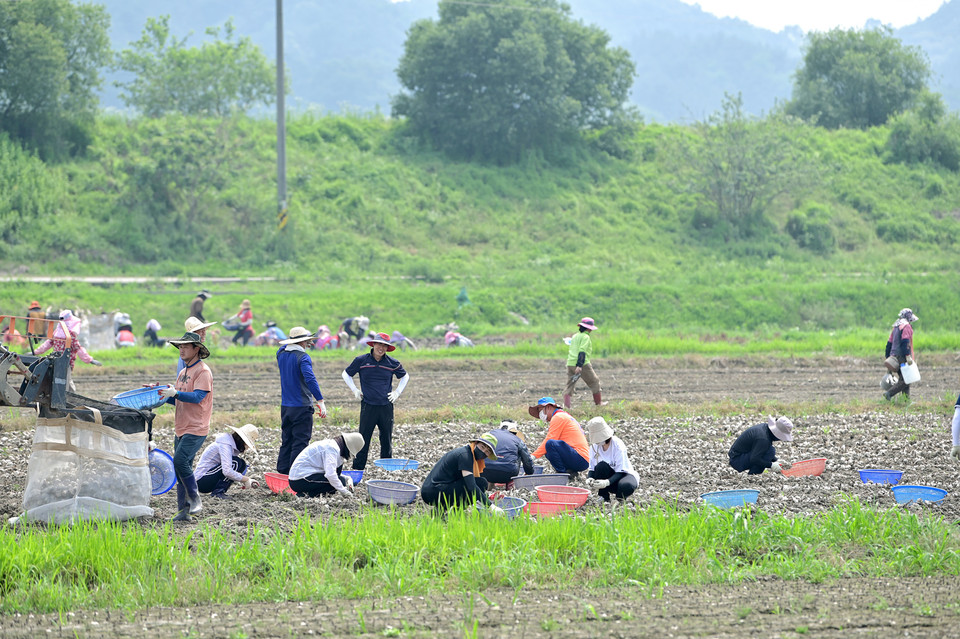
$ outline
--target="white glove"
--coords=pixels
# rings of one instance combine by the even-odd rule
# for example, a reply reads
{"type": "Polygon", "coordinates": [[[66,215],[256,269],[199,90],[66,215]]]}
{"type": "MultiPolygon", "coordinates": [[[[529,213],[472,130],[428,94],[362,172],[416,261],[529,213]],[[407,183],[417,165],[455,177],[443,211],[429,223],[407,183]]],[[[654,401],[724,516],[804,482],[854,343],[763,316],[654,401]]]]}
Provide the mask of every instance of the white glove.
{"type": "Polygon", "coordinates": [[[148,442],[148,452],[155,450],[157,446],[156,445],[152,440],[148,442]]]}
{"type": "Polygon", "coordinates": [[[909,356],[906,356],[906,363],[909,365],[913,365],[914,361],[912,356],[911,355],[907,355],[909,356]]]}
{"type": "Polygon", "coordinates": [[[347,475],[343,475],[343,483],[345,487],[349,490],[353,490],[354,486],[354,485],[353,481],[351,477],[347,475]]]}
{"type": "Polygon", "coordinates": [[[774,461],[771,466],[772,471],[781,472],[783,470],[780,462],[778,461],[774,461]]]}
{"type": "Polygon", "coordinates": [[[316,404],[319,414],[320,418],[326,418],[328,415],[327,410],[325,406],[325,401],[321,400],[316,404]]]}
{"type": "Polygon", "coordinates": [[[363,396],[361,390],[357,388],[356,387],[353,391],[354,395],[357,400],[362,400],[363,396]]]}
{"type": "Polygon", "coordinates": [[[603,479],[599,480],[595,479],[594,478],[592,486],[594,489],[599,490],[606,488],[610,486],[610,481],[607,479],[603,479]]]}
{"type": "Polygon", "coordinates": [[[960,445],[956,445],[958,446],[953,446],[952,451],[949,456],[955,460],[955,461],[960,462],[960,445]]]}
{"type": "Polygon", "coordinates": [[[258,482],[250,477],[244,477],[241,481],[242,487],[243,489],[256,488],[260,487],[258,482]]]}
{"type": "Polygon", "coordinates": [[[169,398],[177,396],[177,392],[174,388],[170,387],[166,387],[159,390],[159,394],[165,399],[169,399],[169,398]]]}
{"type": "Polygon", "coordinates": [[[505,514],[504,510],[500,507],[495,505],[496,504],[491,504],[489,507],[490,512],[496,515],[500,516],[504,516],[505,514]]]}
{"type": "Polygon", "coordinates": [[[395,391],[390,391],[387,395],[388,400],[392,403],[395,403],[398,398],[399,398],[400,394],[399,392],[395,391]]]}

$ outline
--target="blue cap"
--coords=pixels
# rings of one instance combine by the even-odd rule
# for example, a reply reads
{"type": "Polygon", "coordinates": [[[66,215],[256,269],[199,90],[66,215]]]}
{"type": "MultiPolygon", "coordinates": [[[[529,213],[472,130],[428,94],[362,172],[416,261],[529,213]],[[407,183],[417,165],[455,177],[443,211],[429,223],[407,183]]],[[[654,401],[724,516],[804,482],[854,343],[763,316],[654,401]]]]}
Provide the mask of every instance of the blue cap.
{"type": "Polygon", "coordinates": [[[543,397],[537,401],[537,406],[550,405],[558,405],[555,400],[551,397],[543,397]]]}

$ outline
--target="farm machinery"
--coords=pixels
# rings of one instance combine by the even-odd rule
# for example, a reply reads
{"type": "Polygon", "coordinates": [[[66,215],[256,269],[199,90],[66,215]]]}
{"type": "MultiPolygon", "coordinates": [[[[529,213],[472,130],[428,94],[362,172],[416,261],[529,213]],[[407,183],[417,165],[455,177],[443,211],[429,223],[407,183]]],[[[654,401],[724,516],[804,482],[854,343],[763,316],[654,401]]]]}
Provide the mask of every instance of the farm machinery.
{"type": "Polygon", "coordinates": [[[10,321],[8,331],[13,332],[17,320],[50,323],[49,329],[43,332],[52,336],[54,325],[59,325],[65,335],[64,350],[48,356],[22,355],[10,350],[4,345],[0,345],[0,405],[19,407],[43,406],[56,409],[65,409],[67,405],[67,374],[69,370],[70,348],[73,339],[62,320],[31,320],[27,318],[11,316],[0,316],[0,323],[10,321]],[[19,381],[15,378],[11,384],[11,375],[22,377],[19,381]]]}

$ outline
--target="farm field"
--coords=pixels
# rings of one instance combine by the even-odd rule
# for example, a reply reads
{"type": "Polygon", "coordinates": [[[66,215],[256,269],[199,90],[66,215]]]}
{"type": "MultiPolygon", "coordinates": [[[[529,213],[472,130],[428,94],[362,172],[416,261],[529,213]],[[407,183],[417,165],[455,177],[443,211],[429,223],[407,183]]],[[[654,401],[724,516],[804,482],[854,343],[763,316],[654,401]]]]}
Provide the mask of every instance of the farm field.
{"type": "MultiPolygon", "coordinates": [[[[756,512],[785,517],[824,515],[854,498],[862,507],[939,517],[951,524],[954,548],[960,514],[960,474],[949,458],[949,425],[960,367],[950,355],[926,357],[923,381],[913,389],[914,405],[888,404],[879,398],[877,362],[850,358],[780,361],[763,359],[615,360],[597,363],[609,405],[600,409],[626,444],[641,479],[639,490],[616,515],[590,502],[577,513],[579,517],[609,519],[609,525],[665,501],[683,513],[701,508],[700,493],[750,487],[760,491],[756,512]],[[826,456],[828,465],[822,477],[749,476],[736,474],[726,464],[726,449],[740,430],[762,420],[759,413],[806,405],[815,409],[793,413],[796,441],[778,446],[779,458],[791,461],[826,456]],[[904,470],[903,483],[933,485],[949,490],[948,498],[936,504],[896,506],[889,487],[861,483],[857,469],[892,468],[904,470]]],[[[385,636],[570,637],[802,635],[823,636],[948,636],[960,621],[960,578],[953,574],[922,578],[891,578],[843,574],[839,578],[785,579],[771,574],[736,584],[662,585],[628,582],[597,588],[491,588],[479,593],[448,591],[416,595],[341,597],[318,601],[138,608],[126,611],[87,609],[61,614],[11,614],[0,617],[0,637],[54,636],[161,637],[385,636]]],[[[441,454],[492,425],[476,418],[422,419],[456,405],[485,406],[484,414],[518,419],[529,443],[538,444],[546,429],[526,416],[524,407],[542,395],[558,395],[562,379],[557,360],[424,361],[409,369],[412,380],[397,409],[394,454],[423,461],[419,470],[390,473],[369,465],[364,479],[389,478],[419,484],[441,454]]],[[[263,486],[251,491],[232,490],[233,501],[206,500],[198,524],[175,527],[185,540],[212,528],[242,537],[251,525],[266,524],[282,535],[293,530],[304,515],[321,522],[345,512],[360,516],[374,507],[364,503],[344,505],[337,498],[305,500],[272,493],[263,486]]],[[[216,396],[212,435],[240,421],[256,421],[262,428],[257,453],[248,457],[258,473],[271,470],[279,440],[276,373],[269,364],[219,364],[212,358],[216,396]]],[[[32,437],[31,428],[22,426],[0,430],[0,514],[4,519],[19,514],[32,437]]],[[[317,372],[330,407],[344,407],[330,422],[317,422],[314,439],[348,429],[356,411],[339,376],[341,363],[317,362],[317,372]]],[[[77,367],[78,392],[99,399],[158,378],[158,369],[116,372],[77,367]]],[[[172,492],[152,499],[155,516],[141,523],[146,529],[163,529],[176,507],[172,492]]],[[[154,438],[160,447],[172,451],[172,422],[166,410],[155,421],[154,438]]],[[[429,511],[421,502],[398,510],[397,515],[412,526],[429,511]]],[[[572,413],[583,422],[596,413],[583,390],[572,413]]]]}

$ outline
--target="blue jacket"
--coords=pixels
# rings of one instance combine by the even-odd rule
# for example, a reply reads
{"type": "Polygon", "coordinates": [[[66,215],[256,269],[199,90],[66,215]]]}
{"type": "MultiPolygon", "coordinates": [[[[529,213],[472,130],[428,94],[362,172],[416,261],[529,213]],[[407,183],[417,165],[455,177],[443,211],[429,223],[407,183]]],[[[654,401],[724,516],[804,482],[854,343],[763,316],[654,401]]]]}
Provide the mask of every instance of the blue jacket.
{"type": "Polygon", "coordinates": [[[280,374],[281,388],[281,405],[287,407],[310,406],[314,403],[313,398],[317,401],[324,400],[313,370],[312,359],[299,345],[288,345],[280,348],[277,352],[277,360],[280,374]]]}
{"type": "Polygon", "coordinates": [[[498,459],[494,461],[489,459],[485,461],[485,468],[491,470],[511,473],[515,476],[519,474],[519,470],[521,463],[526,474],[534,474],[533,460],[524,442],[515,434],[505,429],[493,431],[497,439],[496,452],[498,459]]]}

